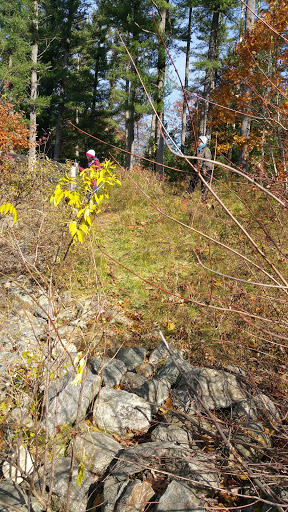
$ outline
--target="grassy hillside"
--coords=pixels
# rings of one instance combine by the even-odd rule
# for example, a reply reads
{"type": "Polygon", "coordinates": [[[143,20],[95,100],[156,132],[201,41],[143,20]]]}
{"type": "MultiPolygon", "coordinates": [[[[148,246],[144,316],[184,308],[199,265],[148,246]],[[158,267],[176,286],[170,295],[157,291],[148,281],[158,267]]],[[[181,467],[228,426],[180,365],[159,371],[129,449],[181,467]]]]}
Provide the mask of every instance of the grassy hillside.
{"type": "MultiPolygon", "coordinates": [[[[233,365],[248,370],[254,383],[272,391],[286,393],[287,333],[287,209],[282,187],[266,188],[264,192],[245,180],[228,173],[215,175],[213,189],[223,205],[209,193],[209,205],[201,205],[199,187],[192,198],[185,193],[187,181],[172,183],[159,181],[152,172],[139,168],[129,174],[119,168],[122,185],[111,190],[111,196],[95,219],[92,231],[82,245],[75,243],[65,255],[71,239],[67,226],[72,210],[63,202],[56,211],[48,201],[59,176],[47,164],[33,176],[27,177],[31,187],[15,189],[15,174],[9,189],[8,180],[0,202],[9,199],[18,207],[19,220],[9,235],[4,231],[0,242],[4,264],[2,274],[32,273],[35,278],[53,282],[55,293],[61,290],[70,290],[74,297],[94,296],[111,308],[118,308],[131,322],[124,324],[114,323],[114,343],[144,344],[153,345],[158,338],[156,328],[160,326],[167,339],[180,345],[194,364],[222,367],[233,365]],[[21,251],[28,249],[33,256],[24,264],[21,251]],[[279,197],[281,204],[271,196],[267,195],[267,191],[279,197]]],[[[103,319],[92,327],[102,333],[105,329],[103,319]]]]}
{"type": "Polygon", "coordinates": [[[133,329],[123,332],[119,328],[118,337],[132,343],[154,343],[156,326],[160,326],[168,339],[182,346],[193,363],[217,366],[238,365],[255,375],[255,383],[274,389],[277,385],[284,392],[286,359],[286,337],[287,289],[281,287],[287,275],[287,210],[273,199],[244,180],[229,175],[215,180],[214,191],[224,203],[225,209],[210,194],[208,206],[200,204],[200,189],[191,198],[185,193],[186,185],[184,181],[177,184],[159,182],[151,172],[139,169],[129,175],[121,171],[122,187],[113,190],[109,202],[97,217],[91,238],[65,269],[70,275],[69,285],[75,294],[92,293],[101,284],[102,293],[124,310],[134,323],[133,329]]]}

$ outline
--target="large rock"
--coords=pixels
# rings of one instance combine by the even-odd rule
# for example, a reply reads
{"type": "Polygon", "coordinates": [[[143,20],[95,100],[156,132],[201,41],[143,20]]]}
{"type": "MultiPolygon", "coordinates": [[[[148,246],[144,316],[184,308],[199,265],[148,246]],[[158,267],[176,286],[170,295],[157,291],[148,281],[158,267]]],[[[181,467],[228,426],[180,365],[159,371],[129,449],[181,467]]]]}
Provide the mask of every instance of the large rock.
{"type": "Polygon", "coordinates": [[[194,368],[192,371],[180,377],[174,393],[175,402],[180,409],[186,413],[194,413],[200,408],[198,397],[200,397],[205,406],[211,410],[215,410],[229,407],[236,403],[246,399],[246,394],[243,386],[239,384],[235,376],[229,373],[219,370],[207,368],[194,368]]]}
{"type": "Polygon", "coordinates": [[[266,453],[265,449],[270,448],[272,445],[270,436],[266,433],[264,428],[262,424],[248,419],[239,424],[237,433],[234,440],[236,447],[241,454],[243,456],[247,459],[259,462],[266,457],[266,453]]]}
{"type": "Polygon", "coordinates": [[[168,398],[171,386],[169,382],[165,380],[147,379],[142,385],[134,388],[132,386],[131,392],[143,398],[153,406],[153,413],[156,413],[160,405],[168,398]]]}
{"type": "Polygon", "coordinates": [[[166,490],[160,499],[159,503],[156,507],[156,512],[204,512],[205,508],[192,490],[193,489],[188,488],[185,484],[175,480],[173,480],[168,486],[166,490]]]}
{"type": "MultiPolygon", "coordinates": [[[[122,446],[111,436],[98,432],[88,431],[84,434],[78,434],[75,441],[74,452],[75,458],[77,462],[83,461],[85,468],[95,474],[100,475],[105,471],[118,452],[122,450],[122,446]]],[[[72,451],[72,443],[69,447],[68,454],[72,451]]]]}
{"type": "Polygon", "coordinates": [[[189,363],[181,358],[178,354],[175,353],[171,356],[167,357],[161,365],[155,376],[155,380],[165,380],[169,382],[173,386],[176,382],[178,378],[181,374],[185,375],[193,370],[193,366],[189,363]]]}
{"type": "Polygon", "coordinates": [[[124,363],[129,371],[133,370],[138,366],[142,364],[145,358],[147,351],[145,348],[141,347],[122,347],[124,348],[120,348],[116,356],[117,358],[124,362],[124,363]]]}
{"type": "MultiPolygon", "coordinates": [[[[240,402],[237,402],[233,408],[232,413],[234,418],[236,417],[240,419],[243,418],[256,421],[259,415],[257,408],[253,400],[249,399],[250,400],[244,400],[240,402]]],[[[229,414],[231,414],[230,409],[229,410],[229,414]]]]}
{"type": "Polygon", "coordinates": [[[3,479],[0,483],[0,512],[7,512],[11,511],[16,510],[27,512],[27,496],[22,492],[20,488],[13,483],[9,481],[3,481],[3,479]]]}
{"type": "Polygon", "coordinates": [[[7,480],[11,480],[17,484],[23,482],[22,472],[28,474],[32,473],[34,466],[34,462],[32,458],[28,449],[22,445],[18,447],[16,444],[14,451],[11,455],[8,460],[5,460],[2,466],[2,471],[3,475],[7,480]]]}
{"type": "Polygon", "coordinates": [[[189,436],[187,431],[176,424],[161,423],[151,432],[151,440],[156,441],[169,442],[181,445],[185,447],[189,447],[189,436]]]}
{"type": "Polygon", "coordinates": [[[90,361],[90,368],[91,372],[102,377],[104,385],[111,387],[118,386],[123,376],[127,371],[125,363],[119,359],[117,359],[103,358],[105,359],[93,357],[90,361]]]}
{"type": "Polygon", "coordinates": [[[267,396],[261,393],[259,393],[253,397],[253,401],[258,410],[261,417],[262,417],[263,421],[269,422],[272,424],[279,421],[281,417],[280,411],[273,401],[267,396]]]}
{"type": "Polygon", "coordinates": [[[106,387],[101,390],[98,398],[95,402],[93,412],[93,422],[102,430],[109,433],[114,433],[124,437],[128,431],[133,432],[137,431],[146,432],[149,428],[152,415],[152,407],[146,401],[134,394],[121,390],[117,390],[106,387]]]}
{"type": "Polygon", "coordinates": [[[143,512],[146,508],[149,501],[154,496],[154,492],[150,484],[145,481],[143,482],[137,479],[132,482],[127,482],[126,485],[121,483],[120,484],[114,479],[109,478],[104,485],[104,512],[143,512]]]}
{"type": "Polygon", "coordinates": [[[116,478],[110,477],[104,481],[103,496],[103,512],[115,512],[115,506],[118,500],[120,499],[128,485],[128,482],[119,482],[116,478]]]}
{"type": "Polygon", "coordinates": [[[256,421],[260,418],[267,424],[272,424],[279,421],[281,416],[278,408],[270,398],[263,394],[258,394],[237,404],[233,409],[233,414],[241,418],[242,416],[246,420],[250,419],[256,421]]]}
{"type": "Polygon", "coordinates": [[[187,486],[200,489],[208,495],[212,495],[219,488],[221,477],[215,464],[215,458],[211,455],[206,454],[198,449],[187,449],[187,447],[173,445],[175,446],[166,451],[166,461],[163,465],[167,471],[176,476],[185,477],[187,486]]]}
{"type": "Polygon", "coordinates": [[[120,384],[126,391],[130,392],[132,389],[140,387],[147,381],[147,378],[137,373],[128,371],[123,377],[121,380],[120,384]]]}
{"type": "MultiPolygon", "coordinates": [[[[94,490],[95,479],[91,473],[84,469],[84,477],[80,485],[77,485],[78,471],[78,464],[74,463],[72,471],[72,481],[69,508],[67,512],[86,512],[88,503],[92,498],[94,490]]],[[[54,471],[55,471],[52,495],[53,510],[67,510],[67,495],[71,462],[70,457],[64,457],[62,458],[56,459],[54,471]]],[[[48,468],[46,484],[49,490],[51,485],[51,467],[48,468]]]]}
{"type": "Polygon", "coordinates": [[[119,481],[124,481],[136,474],[149,470],[163,470],[163,458],[165,458],[165,454],[174,446],[173,443],[153,442],[149,442],[127,448],[118,454],[118,460],[111,472],[112,475],[119,481]]]}
{"type": "Polygon", "coordinates": [[[17,309],[21,309],[22,308],[30,312],[34,315],[47,320],[48,318],[47,314],[49,309],[49,301],[47,296],[43,293],[38,294],[38,296],[34,295],[27,284],[28,283],[18,283],[22,286],[19,286],[15,283],[10,282],[6,284],[6,288],[8,291],[8,296],[9,298],[17,309]]]}
{"type": "Polygon", "coordinates": [[[79,420],[84,418],[87,412],[89,406],[100,390],[101,384],[101,378],[92,374],[89,370],[87,376],[84,380],[82,395],[80,401],[81,384],[73,385],[72,383],[76,375],[74,371],[66,373],[60,380],[58,384],[59,389],[57,391],[57,382],[52,383],[49,389],[48,394],[49,405],[44,414],[43,425],[45,427],[47,416],[48,418],[48,427],[50,434],[53,431],[55,422],[55,412],[57,407],[57,414],[56,425],[74,424],[77,416],[78,403],[80,399],[79,420]]]}
{"type": "Polygon", "coordinates": [[[183,356],[184,352],[184,351],[180,349],[173,344],[169,343],[170,352],[164,342],[160,342],[156,348],[152,351],[149,357],[149,363],[153,365],[157,365],[163,363],[167,357],[172,355],[178,358],[179,357],[183,356]]]}
{"type": "Polygon", "coordinates": [[[170,385],[174,385],[176,382],[179,376],[179,370],[175,364],[174,360],[170,355],[163,363],[159,369],[155,376],[155,379],[160,380],[166,380],[170,385]]]}

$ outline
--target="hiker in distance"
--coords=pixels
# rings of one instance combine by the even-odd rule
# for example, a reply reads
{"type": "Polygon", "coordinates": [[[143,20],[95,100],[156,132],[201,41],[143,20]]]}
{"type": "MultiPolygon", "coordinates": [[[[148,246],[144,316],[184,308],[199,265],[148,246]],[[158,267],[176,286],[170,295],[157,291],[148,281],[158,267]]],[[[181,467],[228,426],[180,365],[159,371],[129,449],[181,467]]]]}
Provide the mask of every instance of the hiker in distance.
{"type": "MultiPolygon", "coordinates": [[[[99,160],[98,159],[95,154],[95,151],[92,149],[86,152],[87,162],[87,166],[88,168],[92,168],[94,170],[101,169],[101,165],[99,160]]],[[[91,194],[93,196],[97,191],[97,181],[96,179],[91,181],[90,185],[91,189],[91,193],[90,190],[87,194],[87,198],[90,199],[91,194]]],[[[79,171],[82,172],[84,168],[80,167],[79,166],[79,171]]]]}
{"type": "MultiPolygon", "coordinates": [[[[202,158],[211,160],[212,158],[210,149],[207,145],[209,139],[205,136],[201,136],[198,138],[196,155],[202,158]]],[[[204,160],[194,160],[193,163],[197,169],[199,165],[199,168],[201,175],[207,183],[210,182],[211,176],[212,174],[213,164],[204,160]]],[[[192,170],[192,173],[187,191],[188,194],[192,194],[200,178],[196,171],[192,170]]],[[[208,201],[208,189],[201,180],[201,202],[206,205],[208,201]]]]}

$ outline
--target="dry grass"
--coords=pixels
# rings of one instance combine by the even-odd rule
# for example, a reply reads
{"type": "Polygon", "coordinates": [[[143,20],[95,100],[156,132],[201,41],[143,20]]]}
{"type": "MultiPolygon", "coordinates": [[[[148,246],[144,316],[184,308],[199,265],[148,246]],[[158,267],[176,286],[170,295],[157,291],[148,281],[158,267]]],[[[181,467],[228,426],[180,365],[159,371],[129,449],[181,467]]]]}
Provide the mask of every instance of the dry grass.
{"type": "MultiPolygon", "coordinates": [[[[67,228],[70,212],[65,204],[54,210],[48,201],[57,177],[47,168],[46,174],[42,170],[35,179],[28,195],[20,191],[18,195],[19,222],[4,243],[2,238],[2,251],[7,252],[17,242],[21,252],[46,281],[52,274],[55,290],[70,289],[75,297],[98,294],[112,305],[122,310],[133,322],[133,328],[119,327],[116,333],[120,341],[154,344],[154,327],[160,325],[168,339],[175,341],[186,349],[187,355],[195,364],[225,367],[232,364],[247,369],[255,378],[255,385],[263,385],[272,390],[281,383],[282,393],[286,391],[285,377],[287,352],[286,346],[287,290],[263,285],[281,283],[280,274],[287,280],[287,214],[285,208],[256,188],[230,175],[227,179],[215,180],[215,191],[254,241],[254,245],[210,193],[208,206],[200,205],[200,190],[196,191],[192,199],[185,195],[186,183],[171,184],[159,182],[151,172],[140,168],[128,175],[122,174],[122,186],[112,190],[109,201],[95,220],[93,231],[82,246],[73,244],[67,258],[63,260],[70,238],[67,228]]],[[[17,258],[11,251],[10,259],[6,254],[5,272],[17,274],[27,271],[17,250],[17,258]]]]}
{"type": "MultiPolygon", "coordinates": [[[[135,327],[129,335],[141,343],[153,341],[153,329],[159,324],[169,339],[175,341],[185,348],[188,356],[194,363],[226,367],[233,364],[255,374],[255,385],[263,384],[271,389],[275,388],[275,375],[286,371],[286,334],[287,298],[286,290],[259,285],[281,283],[277,271],[287,279],[287,256],[284,252],[287,238],[286,211],[263,193],[243,182],[217,182],[214,189],[253,239],[259,251],[212,197],[208,206],[200,206],[200,191],[195,192],[193,200],[185,196],[185,182],[176,186],[160,182],[148,171],[138,169],[135,173],[122,176],[123,187],[113,190],[109,204],[95,221],[95,231],[71,270],[71,285],[75,292],[79,289],[92,292],[96,285],[90,250],[94,247],[98,275],[104,290],[114,302],[122,305],[128,315],[135,319],[135,327]]],[[[120,330],[119,337],[128,335],[120,330]]]]}

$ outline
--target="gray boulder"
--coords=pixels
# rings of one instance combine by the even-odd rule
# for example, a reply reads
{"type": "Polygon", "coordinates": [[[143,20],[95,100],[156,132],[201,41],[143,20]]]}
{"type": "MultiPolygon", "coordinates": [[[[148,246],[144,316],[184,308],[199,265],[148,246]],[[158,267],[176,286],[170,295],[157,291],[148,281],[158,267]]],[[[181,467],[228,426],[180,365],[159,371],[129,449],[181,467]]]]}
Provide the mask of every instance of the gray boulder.
{"type": "Polygon", "coordinates": [[[147,380],[147,378],[134,372],[128,371],[123,377],[121,380],[120,384],[125,390],[130,392],[133,388],[141,387],[147,380]]]}
{"type": "Polygon", "coordinates": [[[166,380],[173,386],[176,382],[178,378],[182,373],[185,375],[193,370],[193,366],[189,363],[181,358],[178,354],[174,353],[174,354],[166,358],[164,362],[161,365],[155,376],[155,380],[166,380]]]}
{"type": "Polygon", "coordinates": [[[157,380],[166,380],[170,385],[174,385],[176,382],[178,378],[180,373],[174,361],[171,356],[170,356],[165,359],[165,360],[159,369],[155,376],[156,381],[157,380]]]}
{"type": "Polygon", "coordinates": [[[134,394],[121,390],[117,390],[105,387],[99,392],[99,397],[95,402],[93,412],[93,423],[97,425],[100,429],[108,433],[114,433],[124,437],[128,431],[132,432],[139,431],[146,432],[149,428],[152,415],[152,407],[146,401],[134,394]]]}
{"type": "Polygon", "coordinates": [[[269,397],[263,394],[259,393],[253,397],[253,401],[258,410],[261,417],[262,417],[263,421],[269,422],[272,424],[275,422],[279,422],[281,415],[279,409],[269,397]]]}
{"type": "Polygon", "coordinates": [[[232,412],[233,417],[235,417],[240,418],[238,419],[244,418],[248,420],[257,420],[259,414],[254,402],[252,398],[248,400],[244,400],[235,404],[235,405],[232,412]]]}
{"type": "MultiPolygon", "coordinates": [[[[72,383],[76,375],[74,371],[70,371],[61,378],[58,384],[60,389],[57,393],[57,384],[55,381],[50,387],[48,393],[48,402],[49,400],[48,410],[44,411],[43,427],[45,427],[47,416],[48,418],[48,426],[49,432],[52,432],[54,428],[56,407],[58,408],[57,415],[56,424],[59,425],[71,424],[75,422],[77,415],[78,403],[80,399],[81,384],[73,385],[72,383]]],[[[89,370],[87,376],[88,377],[83,377],[84,381],[79,414],[79,419],[83,419],[87,412],[89,406],[100,390],[101,384],[101,378],[92,374],[89,370]]]]}
{"type": "MultiPolygon", "coordinates": [[[[69,508],[67,512],[86,512],[88,501],[92,499],[94,489],[95,477],[84,468],[84,477],[80,485],[77,485],[78,471],[78,464],[74,463],[72,471],[72,481],[69,508]]],[[[52,494],[52,501],[53,509],[58,510],[67,510],[67,495],[69,479],[71,461],[70,457],[64,457],[55,460],[55,473],[52,494]]],[[[49,466],[47,477],[46,486],[50,489],[51,481],[51,475],[50,473],[51,469],[49,466]]]]}
{"type": "Polygon", "coordinates": [[[115,477],[110,477],[104,481],[103,496],[103,512],[115,512],[115,506],[118,500],[123,494],[128,485],[128,482],[119,482],[115,477]]]}
{"type": "Polygon", "coordinates": [[[166,344],[162,341],[158,345],[151,353],[149,359],[149,363],[153,365],[157,365],[163,363],[167,357],[168,357],[172,354],[174,356],[179,357],[183,359],[184,351],[172,343],[169,343],[170,351],[167,348],[166,344]]]}
{"type": "MultiPolygon", "coordinates": [[[[103,433],[87,431],[85,434],[78,434],[75,441],[75,449],[74,453],[76,461],[79,462],[83,461],[86,469],[99,476],[105,471],[115,456],[123,448],[113,437],[103,433]]],[[[71,454],[72,444],[68,448],[68,454],[71,454]]]]}
{"type": "Polygon", "coordinates": [[[13,483],[9,481],[3,481],[3,479],[0,483],[0,512],[10,512],[10,510],[13,510],[13,507],[17,507],[19,510],[27,512],[27,496],[22,492],[20,488],[13,483]]]}
{"type": "Polygon", "coordinates": [[[5,287],[8,289],[8,296],[14,306],[18,309],[22,308],[30,312],[34,315],[46,320],[48,319],[47,315],[49,302],[47,296],[42,293],[37,296],[35,296],[26,284],[23,285],[24,289],[14,283],[11,283],[5,287]]]}
{"type": "Polygon", "coordinates": [[[239,450],[242,456],[249,460],[257,461],[261,461],[265,456],[265,448],[270,448],[272,444],[270,436],[266,433],[264,428],[262,424],[248,419],[239,424],[237,433],[234,441],[238,450],[239,450]]]}
{"type": "Polygon", "coordinates": [[[165,469],[174,475],[186,478],[187,479],[186,484],[190,487],[201,489],[207,495],[213,495],[218,488],[221,480],[221,476],[217,469],[214,457],[203,452],[198,449],[187,449],[187,447],[173,445],[175,446],[166,451],[166,461],[163,465],[165,469]]]}
{"type": "Polygon", "coordinates": [[[160,363],[163,363],[165,360],[170,354],[164,342],[161,342],[151,353],[149,357],[149,363],[153,365],[156,365],[160,363]]]}
{"type": "Polygon", "coordinates": [[[169,442],[181,445],[185,447],[189,447],[189,436],[187,431],[176,424],[172,424],[162,423],[157,426],[151,433],[151,441],[169,442]]]}
{"type": "Polygon", "coordinates": [[[267,424],[272,424],[279,421],[281,416],[278,408],[270,398],[263,394],[260,393],[248,399],[244,400],[236,404],[233,410],[233,416],[243,417],[246,420],[250,419],[256,421],[260,418],[267,424]]]}
{"type": "Polygon", "coordinates": [[[132,386],[131,392],[141,397],[151,404],[153,408],[153,413],[156,413],[160,405],[168,398],[171,386],[169,382],[165,380],[147,379],[142,385],[134,388],[132,386]]]}
{"type": "Polygon", "coordinates": [[[135,368],[137,374],[138,374],[146,378],[150,378],[153,376],[154,370],[154,366],[149,363],[145,362],[142,364],[141,364],[135,368]]]}
{"type": "Polygon", "coordinates": [[[168,486],[166,490],[160,499],[159,503],[156,507],[157,512],[204,512],[205,508],[192,490],[183,483],[173,480],[168,486]]]}
{"type": "Polygon", "coordinates": [[[116,358],[124,362],[124,363],[129,371],[134,370],[137,366],[141,365],[144,361],[147,351],[145,348],[141,347],[122,347],[118,352],[116,358]]]}
{"type": "Polygon", "coordinates": [[[211,410],[215,410],[232,406],[237,402],[244,401],[247,397],[244,387],[237,381],[235,376],[227,372],[209,368],[194,368],[191,372],[181,376],[174,392],[175,402],[180,409],[186,413],[191,413],[196,412],[199,407],[199,402],[198,397],[200,397],[206,407],[211,410]]]}
{"type": "Polygon", "coordinates": [[[150,442],[134,446],[129,447],[122,451],[118,456],[118,460],[111,472],[113,476],[119,481],[124,481],[136,474],[152,470],[163,469],[163,458],[168,450],[175,445],[171,443],[155,442],[150,442]]]}
{"type": "Polygon", "coordinates": [[[98,375],[102,376],[104,385],[111,387],[118,386],[123,376],[127,371],[125,363],[119,359],[117,359],[103,358],[105,359],[93,357],[90,361],[90,369],[92,373],[98,375]]]}
{"type": "Polygon", "coordinates": [[[154,496],[154,492],[150,484],[145,481],[143,482],[137,479],[131,482],[120,483],[110,477],[104,484],[104,503],[103,512],[143,512],[146,508],[149,501],[154,496]]]}

